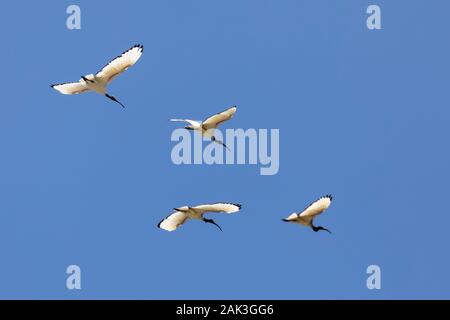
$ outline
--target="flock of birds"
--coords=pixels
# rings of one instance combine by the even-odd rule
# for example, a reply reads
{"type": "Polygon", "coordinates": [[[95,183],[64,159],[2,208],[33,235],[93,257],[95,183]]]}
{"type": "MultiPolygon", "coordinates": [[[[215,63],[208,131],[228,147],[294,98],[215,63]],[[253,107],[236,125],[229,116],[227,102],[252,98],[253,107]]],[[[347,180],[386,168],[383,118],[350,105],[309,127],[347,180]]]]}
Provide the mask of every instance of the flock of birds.
{"type": "MultiPolygon", "coordinates": [[[[51,87],[63,94],[67,95],[78,94],[90,91],[98,93],[117,103],[123,108],[126,108],[119,100],[107,92],[107,86],[119,75],[135,64],[141,57],[144,49],[143,45],[137,44],[121,54],[110,62],[95,74],[89,74],[83,77],[77,82],[71,82],[51,85],[51,87]]],[[[174,231],[188,220],[193,219],[198,220],[215,225],[222,232],[222,228],[212,219],[204,218],[205,213],[222,213],[231,214],[237,212],[241,209],[241,205],[229,203],[215,203],[192,206],[185,206],[174,208],[174,212],[159,222],[158,228],[168,231],[174,231]]],[[[215,138],[214,131],[220,124],[232,118],[238,108],[234,106],[224,111],[216,114],[202,121],[196,121],[188,119],[170,119],[172,121],[189,123],[184,128],[188,130],[193,130],[228,149],[224,142],[215,138]]],[[[326,210],[331,205],[332,199],[332,195],[326,195],[313,202],[302,211],[297,213],[293,213],[281,221],[303,225],[311,228],[315,233],[322,230],[331,233],[329,230],[321,226],[315,226],[313,222],[315,218],[326,210]]]]}

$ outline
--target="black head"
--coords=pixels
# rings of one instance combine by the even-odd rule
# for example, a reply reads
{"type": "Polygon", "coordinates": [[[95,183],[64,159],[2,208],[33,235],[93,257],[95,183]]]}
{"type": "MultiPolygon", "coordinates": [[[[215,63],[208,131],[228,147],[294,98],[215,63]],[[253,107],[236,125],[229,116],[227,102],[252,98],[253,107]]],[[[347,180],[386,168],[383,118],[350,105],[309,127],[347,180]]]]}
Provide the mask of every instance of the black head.
{"type": "Polygon", "coordinates": [[[314,232],[318,232],[318,231],[322,230],[326,231],[331,234],[331,231],[321,226],[317,226],[317,227],[313,225],[311,226],[314,232]]]}

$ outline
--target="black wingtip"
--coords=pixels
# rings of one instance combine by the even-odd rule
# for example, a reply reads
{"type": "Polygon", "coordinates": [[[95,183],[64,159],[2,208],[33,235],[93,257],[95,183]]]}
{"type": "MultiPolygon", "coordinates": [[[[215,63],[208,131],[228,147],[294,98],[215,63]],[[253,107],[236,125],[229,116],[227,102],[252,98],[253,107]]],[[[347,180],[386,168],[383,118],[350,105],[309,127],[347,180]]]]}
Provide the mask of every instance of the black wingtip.
{"type": "Polygon", "coordinates": [[[289,220],[284,218],[285,219],[281,219],[281,221],[288,222],[289,222],[289,220]]]}
{"type": "Polygon", "coordinates": [[[242,205],[241,204],[231,203],[224,203],[226,204],[233,205],[237,207],[238,207],[239,211],[242,207],[242,205]]]}
{"type": "Polygon", "coordinates": [[[135,48],[139,48],[141,51],[142,53],[144,49],[144,46],[143,45],[138,43],[139,44],[136,44],[132,47],[135,48]]]}
{"type": "Polygon", "coordinates": [[[157,225],[158,226],[156,227],[161,229],[161,227],[160,227],[162,223],[164,220],[163,218],[157,225]]]}

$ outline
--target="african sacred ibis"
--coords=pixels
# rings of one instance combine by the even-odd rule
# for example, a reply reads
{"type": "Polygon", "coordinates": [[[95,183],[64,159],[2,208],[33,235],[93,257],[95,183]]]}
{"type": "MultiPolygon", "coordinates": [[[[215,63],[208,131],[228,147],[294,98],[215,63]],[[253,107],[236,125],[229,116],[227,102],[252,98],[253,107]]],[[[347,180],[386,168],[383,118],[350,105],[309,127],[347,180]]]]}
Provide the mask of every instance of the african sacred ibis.
{"type": "Polygon", "coordinates": [[[213,204],[208,204],[200,205],[193,207],[185,206],[177,208],[174,208],[174,212],[162,220],[158,225],[158,227],[167,231],[173,231],[183,224],[189,219],[195,219],[204,221],[206,223],[211,223],[218,227],[222,231],[221,227],[212,219],[206,219],[203,215],[208,212],[220,212],[229,214],[237,212],[241,209],[241,205],[237,204],[225,203],[215,203],[213,204]]]}
{"type": "Polygon", "coordinates": [[[194,130],[198,132],[203,136],[211,139],[212,141],[222,145],[229,150],[227,146],[221,141],[215,138],[214,134],[214,130],[222,123],[232,118],[238,107],[234,106],[224,111],[219,113],[218,113],[210,117],[203,121],[197,121],[186,119],[170,119],[170,121],[186,122],[190,124],[189,126],[185,126],[184,128],[190,130],[194,130]]]}
{"type": "Polygon", "coordinates": [[[332,201],[332,195],[326,195],[312,203],[300,213],[293,213],[285,219],[282,219],[283,221],[301,224],[312,228],[313,231],[317,232],[320,230],[324,230],[330,233],[332,232],[324,227],[318,226],[314,226],[313,223],[314,218],[319,215],[327,209],[330,205],[332,201]]]}
{"type": "Polygon", "coordinates": [[[118,103],[123,107],[125,106],[113,96],[107,93],[106,88],[112,80],[137,62],[143,53],[143,45],[137,44],[126,51],[114,59],[94,75],[90,74],[82,77],[78,82],[64,83],[51,85],[51,87],[63,94],[77,94],[89,91],[93,91],[106,96],[108,98],[118,103]]]}

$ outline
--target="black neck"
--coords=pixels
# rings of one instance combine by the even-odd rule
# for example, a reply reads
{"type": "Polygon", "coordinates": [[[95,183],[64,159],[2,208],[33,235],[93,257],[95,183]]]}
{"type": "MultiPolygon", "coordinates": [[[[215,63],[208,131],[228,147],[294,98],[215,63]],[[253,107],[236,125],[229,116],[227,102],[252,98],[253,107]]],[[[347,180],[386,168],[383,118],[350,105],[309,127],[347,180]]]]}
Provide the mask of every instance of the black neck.
{"type": "Polygon", "coordinates": [[[321,230],[326,231],[331,234],[331,231],[321,226],[314,226],[311,222],[311,226],[314,232],[317,232],[321,230]]]}

